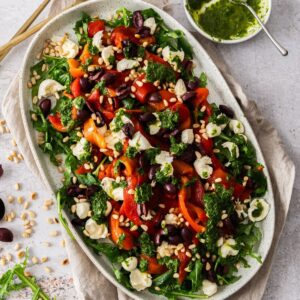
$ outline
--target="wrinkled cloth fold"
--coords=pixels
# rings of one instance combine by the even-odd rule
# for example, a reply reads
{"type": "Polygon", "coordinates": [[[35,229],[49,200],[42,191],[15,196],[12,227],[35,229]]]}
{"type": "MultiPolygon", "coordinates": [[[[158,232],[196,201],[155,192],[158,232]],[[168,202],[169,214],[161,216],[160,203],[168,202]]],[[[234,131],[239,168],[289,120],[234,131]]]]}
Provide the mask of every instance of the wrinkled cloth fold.
{"type": "MultiPolygon", "coordinates": [[[[221,71],[253,129],[255,133],[263,153],[271,177],[274,194],[276,217],[275,234],[271,249],[262,267],[252,280],[244,287],[239,291],[229,298],[231,299],[246,300],[257,300],[262,298],[265,290],[277,244],[284,226],[289,207],[295,175],[295,166],[286,153],[281,140],[273,126],[266,120],[258,109],[255,102],[247,99],[241,87],[230,74],[225,64],[220,57],[213,46],[209,43],[205,48],[221,71]]],[[[76,242],[71,240],[66,234],[66,247],[72,270],[74,283],[79,299],[94,299],[103,300],[109,299],[130,300],[123,292],[116,288],[101,274],[84,253],[76,242]]],[[[37,166],[25,137],[26,137],[21,115],[19,103],[19,95],[18,91],[19,77],[16,76],[2,102],[2,112],[24,158],[29,169],[42,181],[37,166]]],[[[75,2],[75,0],[63,0],[59,1],[54,1],[50,10],[50,14],[54,15],[58,13],[75,2]]],[[[165,8],[172,9],[173,1],[169,1],[151,0],[147,1],[161,8],[165,8]]]]}

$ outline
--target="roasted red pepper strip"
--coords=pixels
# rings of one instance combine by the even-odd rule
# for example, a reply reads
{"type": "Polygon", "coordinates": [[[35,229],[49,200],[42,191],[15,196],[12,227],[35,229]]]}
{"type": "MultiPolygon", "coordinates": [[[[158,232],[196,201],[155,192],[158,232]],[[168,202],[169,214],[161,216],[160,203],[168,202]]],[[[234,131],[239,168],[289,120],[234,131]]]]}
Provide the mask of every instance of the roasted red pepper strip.
{"type": "Polygon", "coordinates": [[[96,21],[92,21],[88,23],[88,35],[91,39],[97,32],[104,30],[105,28],[105,21],[101,20],[94,20],[96,21]]]}
{"type": "Polygon", "coordinates": [[[119,215],[118,211],[114,210],[110,216],[109,223],[109,228],[111,235],[111,237],[112,241],[120,247],[128,251],[129,250],[133,249],[135,245],[133,237],[128,230],[125,229],[121,227],[120,228],[119,219],[116,219],[112,216],[117,215],[119,215]],[[123,239],[124,235],[126,237],[123,239]],[[122,240],[119,239],[121,238],[122,240]]]}
{"type": "MultiPolygon", "coordinates": [[[[192,217],[188,208],[187,199],[187,188],[183,186],[179,192],[178,198],[179,202],[179,208],[185,219],[190,225],[197,233],[201,233],[205,231],[205,227],[197,223],[195,219],[192,217]]],[[[189,180],[185,177],[183,177],[182,180],[183,185],[189,180]]]]}

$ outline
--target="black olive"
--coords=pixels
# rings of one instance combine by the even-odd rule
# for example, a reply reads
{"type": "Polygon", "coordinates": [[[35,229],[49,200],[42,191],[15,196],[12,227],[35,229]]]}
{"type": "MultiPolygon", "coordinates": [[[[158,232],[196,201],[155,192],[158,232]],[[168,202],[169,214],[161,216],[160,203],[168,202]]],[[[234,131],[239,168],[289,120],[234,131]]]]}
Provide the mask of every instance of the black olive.
{"type": "Polygon", "coordinates": [[[192,145],[188,145],[184,152],[179,156],[179,159],[187,163],[191,163],[195,161],[196,157],[195,150],[193,146],[192,145]]]}
{"type": "Polygon", "coordinates": [[[0,241],[3,242],[12,242],[13,240],[13,234],[9,229],[5,228],[0,228],[0,241]]]}
{"type": "Polygon", "coordinates": [[[133,24],[135,28],[141,28],[143,25],[144,21],[141,11],[135,11],[133,14],[133,24]]]}
{"type": "Polygon", "coordinates": [[[130,86],[125,83],[121,84],[116,90],[116,94],[118,98],[122,100],[123,99],[127,97],[128,97],[131,92],[131,90],[130,86]]]}
{"type": "Polygon", "coordinates": [[[150,112],[146,112],[144,113],[139,116],[139,120],[142,122],[146,123],[155,121],[156,119],[156,117],[150,112]]]}
{"type": "Polygon", "coordinates": [[[147,37],[151,35],[151,31],[149,27],[143,26],[137,29],[137,35],[138,33],[141,37],[142,38],[143,38],[147,37]]]}
{"type": "Polygon", "coordinates": [[[138,159],[138,163],[140,168],[145,168],[147,166],[147,162],[144,154],[143,152],[139,157],[138,159]]]}
{"type": "Polygon", "coordinates": [[[83,189],[79,188],[79,186],[74,184],[75,185],[70,185],[67,189],[67,195],[71,197],[75,197],[82,193],[83,189]]]}
{"type": "Polygon", "coordinates": [[[105,73],[101,78],[101,80],[104,80],[106,85],[110,85],[111,84],[116,80],[117,76],[116,74],[112,73],[105,73]]]}
{"type": "Polygon", "coordinates": [[[232,109],[225,105],[219,105],[219,107],[220,111],[226,115],[227,117],[232,118],[234,117],[234,113],[232,109]]]}
{"type": "Polygon", "coordinates": [[[47,98],[43,98],[45,99],[42,99],[39,105],[40,108],[44,116],[47,117],[49,115],[51,108],[51,100],[47,98]]]}
{"type": "Polygon", "coordinates": [[[2,165],[0,163],[0,177],[3,175],[4,171],[2,165]]]}
{"type": "Polygon", "coordinates": [[[127,123],[123,125],[122,130],[125,135],[129,138],[131,139],[134,133],[134,127],[131,123],[127,123]]]}
{"type": "Polygon", "coordinates": [[[161,244],[163,239],[164,239],[164,232],[162,229],[160,230],[156,233],[155,233],[154,237],[154,241],[155,245],[159,245],[161,244]]]}
{"type": "Polygon", "coordinates": [[[164,185],[164,189],[166,193],[171,194],[176,194],[177,190],[176,186],[174,184],[170,183],[165,183],[164,185]]]}
{"type": "Polygon", "coordinates": [[[1,221],[4,216],[5,214],[5,206],[3,201],[0,197],[0,219],[1,221]]]}
{"type": "Polygon", "coordinates": [[[177,235],[173,236],[168,236],[169,243],[175,245],[179,245],[177,244],[182,243],[182,239],[181,236],[177,235]]]}
{"type": "Polygon", "coordinates": [[[196,95],[197,94],[193,91],[189,91],[185,93],[182,97],[182,99],[183,101],[187,101],[193,99],[196,95]]]}
{"type": "Polygon", "coordinates": [[[185,242],[191,242],[193,237],[193,233],[186,227],[183,227],[181,230],[181,236],[185,242]]]}
{"type": "Polygon", "coordinates": [[[100,81],[101,78],[104,73],[104,70],[103,69],[99,69],[92,72],[89,72],[88,75],[88,79],[91,81],[96,81],[96,82],[100,81]]]}
{"type": "Polygon", "coordinates": [[[81,89],[84,93],[89,93],[93,87],[93,85],[88,78],[82,77],[81,77],[79,81],[81,89]]]}
{"type": "Polygon", "coordinates": [[[166,226],[167,231],[167,235],[173,236],[178,235],[178,230],[174,225],[168,224],[166,226]]]}
{"type": "Polygon", "coordinates": [[[92,186],[88,186],[86,190],[86,197],[88,198],[95,194],[99,189],[97,185],[90,185],[92,186]]]}
{"type": "Polygon", "coordinates": [[[81,110],[77,110],[77,117],[79,121],[84,122],[88,119],[89,119],[90,115],[90,113],[87,109],[83,109],[81,110]]]}

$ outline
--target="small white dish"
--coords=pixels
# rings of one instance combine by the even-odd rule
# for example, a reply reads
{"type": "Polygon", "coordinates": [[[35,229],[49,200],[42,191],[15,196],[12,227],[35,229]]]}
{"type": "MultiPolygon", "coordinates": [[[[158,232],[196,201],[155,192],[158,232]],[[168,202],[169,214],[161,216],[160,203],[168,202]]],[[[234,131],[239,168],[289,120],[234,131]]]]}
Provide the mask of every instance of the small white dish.
{"type": "MultiPolygon", "coordinates": [[[[203,36],[208,39],[214,42],[225,44],[235,44],[243,42],[248,40],[252,38],[258,34],[262,29],[262,28],[258,23],[257,26],[253,27],[253,32],[248,35],[243,37],[230,40],[226,40],[215,38],[213,37],[201,28],[195,21],[191,15],[187,8],[187,4],[188,0],[184,0],[183,3],[185,12],[188,19],[191,24],[195,29],[198,32],[203,36]]],[[[272,5],[272,0],[263,0],[261,1],[265,1],[267,9],[266,14],[263,20],[264,24],[266,24],[270,18],[272,5]]]]}

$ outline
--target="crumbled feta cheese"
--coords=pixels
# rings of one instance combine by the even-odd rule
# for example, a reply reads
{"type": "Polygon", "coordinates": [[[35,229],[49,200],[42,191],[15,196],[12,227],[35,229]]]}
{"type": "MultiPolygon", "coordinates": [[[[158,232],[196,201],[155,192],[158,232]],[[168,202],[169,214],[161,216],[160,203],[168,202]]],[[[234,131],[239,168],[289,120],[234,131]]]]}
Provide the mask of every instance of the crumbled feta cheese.
{"type": "Polygon", "coordinates": [[[81,138],[72,149],[72,154],[80,160],[81,160],[84,155],[86,154],[87,150],[88,147],[89,149],[89,143],[85,138],[81,138]]]}
{"type": "Polygon", "coordinates": [[[64,90],[65,90],[65,87],[58,82],[52,79],[45,79],[45,80],[41,82],[38,91],[38,98],[40,99],[43,97],[47,97],[53,95],[57,92],[64,90]]]}
{"type": "Polygon", "coordinates": [[[240,134],[244,133],[244,127],[241,121],[233,119],[234,120],[230,120],[229,124],[229,128],[236,134],[240,134]]]}
{"type": "Polygon", "coordinates": [[[208,296],[210,296],[214,295],[217,291],[218,287],[216,283],[210,281],[205,279],[204,281],[203,279],[202,285],[202,289],[204,294],[208,296]]]}
{"type": "Polygon", "coordinates": [[[257,222],[261,221],[266,218],[270,208],[270,206],[264,199],[260,198],[261,199],[256,199],[252,200],[249,207],[248,212],[249,219],[253,222],[257,222]]]}
{"type": "Polygon", "coordinates": [[[76,57],[79,52],[79,46],[73,41],[67,38],[67,35],[60,37],[55,36],[51,39],[59,43],[58,50],[60,56],[63,57],[68,58],[72,58],[76,57]]]}
{"type": "Polygon", "coordinates": [[[229,151],[232,157],[238,158],[239,156],[239,149],[237,145],[235,143],[231,142],[226,142],[222,144],[223,149],[224,148],[227,148],[229,151]]]}
{"type": "Polygon", "coordinates": [[[138,261],[136,257],[132,256],[127,258],[121,263],[122,267],[127,271],[130,272],[136,269],[137,267],[138,261]]]}
{"type": "Polygon", "coordinates": [[[113,178],[105,177],[101,180],[101,186],[105,192],[106,192],[109,197],[116,201],[123,201],[124,199],[124,189],[125,188],[119,187],[115,189],[113,187],[113,182],[115,182],[115,180],[113,178]]]}
{"type": "Polygon", "coordinates": [[[186,144],[192,144],[194,140],[194,136],[193,129],[186,129],[182,131],[181,136],[181,141],[186,144]]]}
{"type": "Polygon", "coordinates": [[[153,148],[147,139],[142,135],[140,131],[137,131],[134,135],[132,139],[130,140],[129,141],[129,146],[134,147],[135,147],[140,151],[146,150],[152,148],[153,148]]]}
{"type": "Polygon", "coordinates": [[[221,247],[220,248],[220,253],[221,257],[226,258],[228,256],[236,256],[238,254],[239,250],[235,249],[234,250],[234,246],[236,246],[236,241],[234,239],[230,238],[226,240],[225,240],[221,247]]]}
{"type": "Polygon", "coordinates": [[[129,59],[124,58],[124,59],[121,60],[117,62],[117,71],[121,72],[128,69],[132,69],[139,66],[139,62],[137,60],[129,59]]]}
{"type": "Polygon", "coordinates": [[[124,188],[121,187],[117,187],[119,188],[113,189],[112,194],[112,198],[116,201],[123,201],[124,199],[124,188]]]}
{"type": "Polygon", "coordinates": [[[165,217],[165,223],[167,224],[176,225],[178,222],[178,216],[176,214],[170,213],[171,214],[166,214],[165,217]]]}
{"type": "Polygon", "coordinates": [[[176,66],[177,66],[177,64],[174,60],[177,56],[182,62],[184,59],[184,52],[182,51],[171,51],[169,46],[166,46],[162,51],[162,55],[164,60],[169,62],[171,65],[176,66]]]}
{"type": "Polygon", "coordinates": [[[130,282],[133,288],[138,291],[144,290],[152,285],[152,282],[151,275],[147,273],[143,272],[142,272],[138,269],[134,269],[130,274],[130,282]]]}
{"type": "Polygon", "coordinates": [[[101,56],[103,60],[106,65],[110,65],[109,58],[110,60],[110,57],[114,56],[114,53],[113,46],[106,46],[108,47],[104,47],[102,51],[101,56]]]}
{"type": "Polygon", "coordinates": [[[89,219],[88,219],[85,225],[85,229],[89,235],[89,236],[91,239],[95,239],[106,238],[108,233],[108,229],[106,225],[104,224],[97,224],[97,222],[91,218],[89,219]]]}
{"type": "Polygon", "coordinates": [[[76,203],[76,212],[77,216],[81,219],[84,219],[88,217],[88,214],[90,210],[90,203],[86,202],[79,202],[81,203],[76,203]]]}
{"type": "Polygon", "coordinates": [[[161,258],[167,256],[169,257],[173,255],[176,248],[176,246],[168,244],[166,241],[163,241],[161,245],[157,247],[157,251],[159,258],[161,258]]]}
{"type": "Polygon", "coordinates": [[[119,142],[123,142],[126,137],[126,135],[122,132],[124,131],[120,131],[116,132],[110,132],[110,134],[106,135],[105,136],[105,140],[107,148],[114,150],[115,150],[115,144],[119,142]]]}
{"type": "Polygon", "coordinates": [[[211,175],[213,173],[213,169],[210,165],[212,164],[211,158],[207,156],[197,158],[194,162],[194,167],[199,176],[203,179],[208,179],[211,175]]]}
{"type": "Polygon", "coordinates": [[[173,162],[173,157],[169,152],[165,151],[161,151],[160,153],[155,156],[155,162],[158,164],[163,165],[167,163],[170,164],[173,162]]]}
{"type": "Polygon", "coordinates": [[[206,132],[208,137],[211,138],[215,137],[220,135],[222,130],[221,127],[213,123],[208,123],[206,127],[206,132]]]}
{"type": "Polygon", "coordinates": [[[187,91],[187,89],[183,80],[182,79],[178,79],[178,81],[176,83],[174,90],[175,93],[178,98],[182,97],[187,91]]]}
{"type": "Polygon", "coordinates": [[[103,48],[102,40],[103,36],[103,30],[99,31],[93,36],[92,42],[92,45],[97,48],[100,52],[103,48]]]}
{"type": "Polygon", "coordinates": [[[155,21],[155,18],[153,17],[149,17],[151,18],[147,18],[144,22],[143,25],[146,27],[150,28],[150,34],[153,35],[156,29],[157,25],[155,21]]]}
{"type": "Polygon", "coordinates": [[[155,115],[156,121],[152,122],[149,126],[149,131],[150,135],[154,135],[158,133],[160,131],[161,127],[161,122],[157,113],[153,113],[154,117],[155,115]]]}

